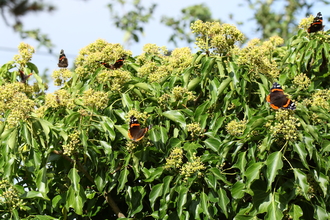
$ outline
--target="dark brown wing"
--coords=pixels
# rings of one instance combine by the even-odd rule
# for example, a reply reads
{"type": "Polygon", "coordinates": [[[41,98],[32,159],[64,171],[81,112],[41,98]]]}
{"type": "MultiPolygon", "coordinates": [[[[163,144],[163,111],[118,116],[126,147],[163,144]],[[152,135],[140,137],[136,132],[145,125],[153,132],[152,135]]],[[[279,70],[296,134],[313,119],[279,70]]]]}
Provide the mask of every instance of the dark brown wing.
{"type": "Polygon", "coordinates": [[[64,68],[68,67],[68,61],[65,54],[64,55],[64,50],[61,50],[59,58],[58,67],[64,68]]]}

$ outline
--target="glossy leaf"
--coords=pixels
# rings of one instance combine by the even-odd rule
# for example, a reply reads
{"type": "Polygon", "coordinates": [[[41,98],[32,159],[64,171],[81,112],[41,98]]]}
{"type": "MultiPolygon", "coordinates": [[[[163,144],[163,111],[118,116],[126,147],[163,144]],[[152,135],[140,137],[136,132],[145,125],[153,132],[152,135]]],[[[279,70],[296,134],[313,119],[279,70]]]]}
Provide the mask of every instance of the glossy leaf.
{"type": "Polygon", "coordinates": [[[267,189],[270,190],[272,184],[277,174],[278,170],[280,170],[283,166],[282,157],[282,153],[279,151],[277,151],[268,156],[267,160],[266,161],[267,169],[268,185],[267,189]]]}

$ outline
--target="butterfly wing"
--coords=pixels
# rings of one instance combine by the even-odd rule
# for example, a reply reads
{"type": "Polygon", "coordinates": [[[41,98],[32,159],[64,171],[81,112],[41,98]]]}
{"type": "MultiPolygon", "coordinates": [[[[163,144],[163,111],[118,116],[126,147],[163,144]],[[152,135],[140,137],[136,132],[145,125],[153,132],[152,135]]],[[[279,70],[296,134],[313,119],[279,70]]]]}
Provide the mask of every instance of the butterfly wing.
{"type": "Polygon", "coordinates": [[[64,68],[68,67],[68,61],[65,54],[64,55],[64,50],[61,50],[59,58],[58,67],[64,68]]]}
{"type": "Polygon", "coordinates": [[[147,128],[141,128],[141,127],[137,119],[133,116],[131,116],[130,119],[130,123],[128,133],[129,138],[134,141],[138,141],[142,139],[145,136],[146,132],[152,127],[148,126],[147,128]]]}

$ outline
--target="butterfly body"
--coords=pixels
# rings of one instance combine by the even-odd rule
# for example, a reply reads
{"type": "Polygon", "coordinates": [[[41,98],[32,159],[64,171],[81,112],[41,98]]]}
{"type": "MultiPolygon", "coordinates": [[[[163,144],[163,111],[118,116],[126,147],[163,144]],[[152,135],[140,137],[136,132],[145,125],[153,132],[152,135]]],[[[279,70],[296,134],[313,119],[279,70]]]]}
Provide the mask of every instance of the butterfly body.
{"type": "Polygon", "coordinates": [[[58,65],[58,67],[64,68],[68,67],[68,61],[65,54],[64,55],[64,51],[63,48],[60,52],[59,60],[58,65]]]}
{"type": "Polygon", "coordinates": [[[286,96],[282,88],[278,83],[274,82],[272,88],[270,89],[270,93],[266,98],[267,102],[269,102],[271,107],[276,110],[281,108],[282,109],[286,109],[295,110],[296,108],[295,103],[286,96]]]}
{"type": "Polygon", "coordinates": [[[308,33],[312,33],[317,32],[323,30],[324,26],[323,25],[323,17],[320,11],[314,19],[313,22],[307,30],[308,33]]]}
{"type": "Polygon", "coordinates": [[[145,128],[141,128],[141,126],[138,121],[134,116],[131,116],[130,118],[130,122],[129,126],[128,135],[129,138],[134,141],[138,141],[142,139],[145,135],[148,130],[151,129],[152,126],[150,124],[149,126],[145,128]]]}
{"type": "Polygon", "coordinates": [[[26,83],[27,79],[33,74],[31,73],[27,75],[25,75],[25,73],[21,70],[19,70],[21,81],[22,83],[26,83]]]}
{"type": "Polygon", "coordinates": [[[124,63],[124,57],[119,59],[113,64],[109,64],[105,62],[99,61],[95,61],[101,64],[105,67],[109,69],[110,69],[114,70],[122,67],[124,63]]]}

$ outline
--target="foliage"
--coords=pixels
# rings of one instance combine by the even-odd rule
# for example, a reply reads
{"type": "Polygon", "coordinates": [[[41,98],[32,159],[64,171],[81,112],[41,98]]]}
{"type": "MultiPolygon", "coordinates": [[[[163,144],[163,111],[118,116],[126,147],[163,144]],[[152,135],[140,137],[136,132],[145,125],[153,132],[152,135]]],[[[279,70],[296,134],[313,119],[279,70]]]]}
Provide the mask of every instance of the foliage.
{"type": "Polygon", "coordinates": [[[50,49],[54,46],[53,45],[47,35],[41,34],[39,29],[29,30],[24,30],[24,24],[22,21],[21,17],[25,16],[33,11],[35,13],[44,11],[51,12],[55,10],[55,8],[53,5],[44,3],[43,1],[17,0],[2,0],[0,3],[0,10],[3,20],[7,26],[11,26],[13,29],[19,33],[23,39],[28,37],[37,40],[40,44],[40,46],[44,46],[50,49]],[[7,14],[15,18],[13,22],[7,19],[7,14]]]}
{"type": "Polygon", "coordinates": [[[253,9],[254,13],[253,19],[256,21],[257,25],[255,31],[262,33],[262,39],[267,39],[274,35],[278,35],[287,40],[293,36],[298,31],[297,26],[297,17],[296,17],[299,12],[304,12],[305,15],[316,14],[316,12],[312,10],[313,6],[321,3],[327,6],[330,2],[330,1],[326,0],[307,1],[289,0],[276,1],[274,0],[248,0],[249,6],[253,9]]]}
{"type": "Polygon", "coordinates": [[[173,29],[174,33],[170,36],[169,41],[173,43],[176,48],[178,45],[178,41],[183,41],[187,43],[188,45],[194,42],[195,38],[191,33],[190,30],[190,25],[196,21],[196,20],[200,20],[205,22],[208,21],[212,21],[212,15],[209,8],[205,5],[203,4],[200,4],[196,5],[190,6],[181,10],[182,16],[181,16],[177,19],[167,16],[162,16],[161,23],[163,23],[167,26],[173,29]]]}
{"type": "Polygon", "coordinates": [[[148,8],[142,5],[141,0],[134,0],[131,2],[128,2],[121,0],[115,0],[116,4],[108,4],[108,6],[112,15],[112,18],[115,22],[116,27],[126,32],[126,35],[124,41],[130,44],[131,41],[138,42],[139,40],[138,33],[143,34],[144,32],[143,23],[148,23],[149,19],[150,20],[157,5],[153,4],[148,8]],[[114,8],[117,4],[117,7],[121,6],[122,8],[126,4],[130,3],[132,7],[133,5],[133,9],[127,12],[122,15],[119,15],[118,10],[114,10],[114,8]]]}
{"type": "MultiPolygon", "coordinates": [[[[216,49],[209,56],[206,49],[192,55],[188,48],[175,49],[171,56],[165,56],[166,49],[150,44],[146,45],[142,54],[136,57],[119,45],[98,40],[82,49],[76,60],[76,70],[53,75],[61,78],[62,88],[51,94],[45,95],[36,67],[28,62],[19,63],[11,61],[1,67],[0,109],[2,117],[0,128],[1,141],[0,150],[0,203],[1,217],[7,219],[31,218],[50,219],[56,218],[67,219],[80,218],[111,219],[124,216],[138,219],[328,219],[330,214],[329,189],[329,157],[330,145],[329,124],[330,118],[329,91],[329,32],[308,33],[302,29],[284,46],[278,46],[282,41],[278,36],[264,42],[253,41],[244,48],[230,47],[226,53],[218,54],[216,49]],[[265,100],[273,81],[278,81],[296,103],[297,110],[272,110],[265,100]],[[128,122],[131,115],[136,116],[143,126],[154,125],[140,142],[131,142],[127,136],[128,122]],[[28,73],[32,72],[38,82],[33,86],[16,81],[19,72],[14,68],[23,69],[28,73]],[[123,68],[113,70],[107,69],[96,61],[114,63],[118,58],[127,55],[123,68]],[[27,108],[30,112],[16,116],[18,110],[27,108]],[[266,75],[267,66],[279,70],[266,75]],[[18,108],[11,109],[14,100],[18,108]],[[175,61],[181,57],[186,57],[180,62],[175,61]]],[[[213,33],[222,36],[228,32],[213,33]]],[[[23,55],[26,47],[20,47],[23,55]]]]}

